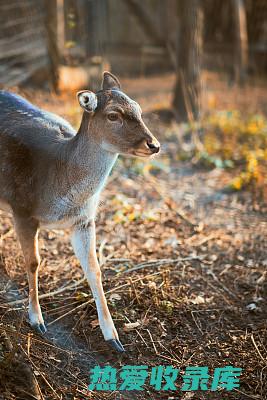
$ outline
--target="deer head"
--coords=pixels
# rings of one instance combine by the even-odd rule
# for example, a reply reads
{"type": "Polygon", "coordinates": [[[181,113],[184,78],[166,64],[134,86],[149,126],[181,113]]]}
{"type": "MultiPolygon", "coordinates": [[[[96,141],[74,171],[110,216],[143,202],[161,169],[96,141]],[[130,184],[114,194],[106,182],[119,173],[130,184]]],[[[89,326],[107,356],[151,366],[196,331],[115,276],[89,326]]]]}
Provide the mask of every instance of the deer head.
{"type": "Polygon", "coordinates": [[[84,110],[82,122],[79,133],[94,135],[94,137],[104,149],[110,152],[134,156],[147,157],[159,152],[160,148],[160,144],[143,122],[142,117],[142,110],[138,103],[134,101],[123,92],[119,80],[115,76],[108,72],[104,72],[103,76],[102,89],[96,93],[86,90],[78,92],[77,96],[80,105],[84,110]]]}

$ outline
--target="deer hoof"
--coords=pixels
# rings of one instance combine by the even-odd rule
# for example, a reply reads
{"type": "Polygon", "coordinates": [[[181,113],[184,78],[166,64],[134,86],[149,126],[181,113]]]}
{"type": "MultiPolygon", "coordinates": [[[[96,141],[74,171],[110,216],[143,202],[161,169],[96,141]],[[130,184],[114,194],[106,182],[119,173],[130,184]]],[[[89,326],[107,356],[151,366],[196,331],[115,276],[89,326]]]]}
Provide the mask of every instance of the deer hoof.
{"type": "Polygon", "coordinates": [[[38,333],[42,335],[46,333],[47,330],[44,324],[42,323],[36,323],[31,325],[34,330],[38,333]]]}
{"type": "Polygon", "coordinates": [[[119,340],[120,339],[109,339],[111,340],[107,340],[107,342],[112,348],[118,352],[123,353],[121,352],[125,352],[125,350],[123,346],[119,340]]]}

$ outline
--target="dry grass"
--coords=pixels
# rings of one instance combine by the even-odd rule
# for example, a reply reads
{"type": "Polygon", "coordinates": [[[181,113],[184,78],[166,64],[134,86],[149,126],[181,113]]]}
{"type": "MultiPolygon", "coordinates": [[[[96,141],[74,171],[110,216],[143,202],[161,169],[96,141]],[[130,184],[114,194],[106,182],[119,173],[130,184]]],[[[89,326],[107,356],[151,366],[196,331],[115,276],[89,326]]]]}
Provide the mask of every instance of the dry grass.
{"type": "MultiPolygon", "coordinates": [[[[25,306],[19,302],[12,307],[2,304],[27,297],[27,287],[22,258],[9,217],[1,214],[0,234],[1,238],[0,323],[1,344],[0,351],[0,392],[4,400],[23,398],[58,399],[139,399],[191,398],[190,393],[155,392],[147,385],[143,393],[87,393],[89,367],[98,363],[105,365],[109,364],[119,369],[124,365],[172,365],[182,370],[189,365],[209,366],[211,370],[216,367],[231,365],[243,368],[240,389],[230,392],[198,392],[192,398],[204,399],[266,399],[267,333],[266,268],[267,262],[266,239],[267,225],[266,214],[261,213],[249,193],[229,194],[222,191],[232,174],[219,168],[211,171],[193,167],[190,162],[184,163],[177,161],[177,144],[172,137],[166,138],[167,126],[150,115],[150,122],[164,144],[161,158],[151,165],[126,160],[119,162],[102,197],[103,201],[99,210],[97,225],[99,255],[104,273],[104,286],[113,316],[127,353],[122,356],[111,352],[104,342],[97,323],[96,310],[86,283],[82,279],[81,270],[69,244],[68,236],[62,232],[42,232],[40,242],[42,261],[40,276],[40,294],[55,293],[40,300],[49,330],[45,337],[36,336],[28,326],[25,306]],[[131,330],[124,329],[125,323],[139,323],[131,330]]],[[[70,112],[70,118],[75,122],[77,108],[66,94],[59,108],[59,113],[70,112]]],[[[50,99],[47,108],[54,108],[60,99],[50,99]]],[[[39,101],[44,103],[46,94],[39,101]]]]}

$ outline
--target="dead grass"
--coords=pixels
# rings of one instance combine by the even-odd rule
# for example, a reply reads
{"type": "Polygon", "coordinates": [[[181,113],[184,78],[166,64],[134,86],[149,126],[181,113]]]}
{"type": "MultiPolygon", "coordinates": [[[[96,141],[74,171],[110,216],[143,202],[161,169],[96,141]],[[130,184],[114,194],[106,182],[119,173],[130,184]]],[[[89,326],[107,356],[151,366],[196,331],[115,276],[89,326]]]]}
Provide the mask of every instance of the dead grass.
{"type": "MultiPolygon", "coordinates": [[[[27,297],[27,285],[22,258],[9,217],[1,213],[0,236],[1,244],[0,265],[1,269],[0,292],[2,306],[0,310],[0,394],[6,400],[35,398],[46,399],[142,399],[194,398],[203,399],[267,399],[267,349],[266,250],[267,220],[248,192],[236,194],[224,193],[222,189],[231,176],[231,172],[218,169],[212,171],[196,168],[189,162],[177,162],[177,144],[171,137],[166,139],[167,126],[150,115],[149,119],[164,145],[162,155],[152,167],[138,161],[120,160],[105,191],[98,215],[97,227],[99,255],[104,273],[104,285],[111,311],[127,353],[122,356],[112,353],[103,341],[98,325],[95,306],[86,283],[82,279],[81,270],[69,244],[67,233],[42,232],[40,243],[42,262],[40,274],[40,294],[55,293],[41,300],[49,331],[45,337],[36,336],[28,326],[25,306],[19,302],[12,307],[2,304],[27,297]],[[240,389],[230,392],[198,392],[193,395],[178,391],[174,393],[155,392],[147,385],[144,392],[104,393],[87,391],[89,368],[96,364],[109,364],[119,369],[124,365],[172,365],[182,370],[189,365],[208,366],[212,370],[216,367],[231,365],[243,368],[240,389]],[[137,322],[136,327],[130,330],[124,325],[137,322]]],[[[54,109],[59,104],[57,113],[68,114],[75,123],[77,107],[66,93],[60,103],[58,98],[47,98],[47,108],[54,109]]],[[[44,105],[47,95],[41,93],[38,101],[44,105]]]]}

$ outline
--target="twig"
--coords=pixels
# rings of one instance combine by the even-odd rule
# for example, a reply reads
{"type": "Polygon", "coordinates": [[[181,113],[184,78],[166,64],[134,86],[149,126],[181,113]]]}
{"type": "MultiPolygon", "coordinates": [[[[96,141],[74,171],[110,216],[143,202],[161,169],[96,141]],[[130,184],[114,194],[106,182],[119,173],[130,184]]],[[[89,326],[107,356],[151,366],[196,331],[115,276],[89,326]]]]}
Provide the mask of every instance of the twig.
{"type": "Polygon", "coordinates": [[[148,333],[152,344],[155,352],[156,354],[157,355],[158,355],[158,351],[155,345],[155,343],[152,336],[150,331],[148,330],[150,329],[146,329],[146,330],[148,333]]]}
{"type": "Polygon", "coordinates": [[[191,311],[191,315],[193,320],[194,320],[195,324],[202,335],[203,335],[203,332],[200,325],[197,321],[194,315],[194,311],[191,311]]]}
{"type": "Polygon", "coordinates": [[[237,389],[233,389],[234,391],[246,396],[251,399],[260,400],[260,397],[258,395],[254,395],[248,394],[242,391],[237,389]]]}
{"type": "Polygon", "coordinates": [[[49,382],[48,381],[44,375],[40,370],[38,370],[37,366],[35,364],[28,355],[26,351],[21,347],[21,349],[28,359],[29,361],[37,372],[41,375],[43,379],[49,387],[53,392],[55,396],[59,399],[61,398],[56,392],[49,382]]]}
{"type": "Polygon", "coordinates": [[[48,325],[48,326],[53,324],[58,321],[74,312],[75,311],[76,311],[85,307],[89,304],[93,302],[95,300],[91,299],[86,302],[81,304],[65,313],[66,314],[63,314],[54,320],[46,324],[48,325]]]}
{"type": "MultiPolygon", "coordinates": [[[[158,352],[157,356],[164,359],[172,362],[173,363],[178,363],[180,365],[181,362],[176,360],[171,357],[163,355],[159,353],[158,352]]],[[[162,346],[161,342],[160,343],[162,346]]]]}
{"type": "MultiPolygon", "coordinates": [[[[68,354],[68,355],[72,354],[72,352],[68,350],[62,348],[50,343],[38,339],[34,336],[32,336],[31,339],[33,341],[49,347],[53,348],[57,350],[68,354]]],[[[11,334],[15,333],[13,329],[8,329],[7,325],[6,327],[5,325],[5,330],[2,331],[4,333],[6,331],[11,334]]],[[[28,335],[29,334],[24,334],[21,332],[17,332],[21,337],[27,339],[28,335]]],[[[1,325],[0,327],[0,333],[1,335],[1,325]]],[[[11,346],[10,348],[9,347],[10,351],[12,350],[11,346]]]]}
{"type": "MultiPolygon", "coordinates": [[[[61,312],[66,308],[68,308],[77,304],[79,301],[77,298],[75,302],[67,303],[69,302],[67,302],[61,306],[58,307],[51,310],[47,311],[47,315],[51,316],[50,317],[55,315],[61,312]]],[[[66,301],[66,299],[63,300],[66,301]]]]}
{"type": "MultiPolygon", "coordinates": [[[[135,331],[141,339],[143,343],[144,343],[147,348],[149,348],[149,347],[145,340],[137,328],[135,331]]],[[[125,317],[128,322],[128,323],[132,323],[131,322],[127,316],[125,314],[125,317]]]]}
{"type": "MultiPolygon", "coordinates": [[[[184,261],[197,260],[203,260],[203,257],[199,256],[195,256],[193,257],[186,257],[184,258],[170,259],[152,260],[141,263],[132,268],[122,271],[122,273],[129,273],[143,268],[159,266],[171,263],[176,263],[184,261]]],[[[60,288],[48,293],[41,294],[38,299],[42,299],[47,298],[65,292],[66,290],[70,290],[76,288],[82,284],[86,279],[84,276],[83,278],[74,283],[60,288]]],[[[1,304],[0,307],[4,308],[15,305],[27,303],[28,298],[23,298],[25,299],[21,299],[14,301],[10,302],[1,304]]],[[[114,259],[106,260],[106,262],[125,261],[130,261],[130,259],[114,259]]]]}
{"type": "Polygon", "coordinates": [[[169,209],[173,212],[181,219],[193,228],[197,227],[197,224],[194,223],[187,218],[181,210],[178,211],[177,208],[178,207],[174,200],[170,198],[166,190],[159,187],[154,177],[150,174],[149,170],[145,169],[144,171],[144,175],[146,178],[150,183],[153,188],[160,196],[169,209]]]}
{"type": "Polygon", "coordinates": [[[111,258],[108,256],[107,255],[105,262],[105,264],[113,262],[131,262],[131,259],[127,258],[111,258]]]}
{"type": "Polygon", "coordinates": [[[189,238],[185,240],[185,243],[189,245],[194,247],[198,247],[208,242],[209,241],[217,238],[220,237],[221,233],[220,232],[216,232],[211,234],[207,236],[205,236],[203,237],[198,240],[197,241],[198,237],[194,236],[189,238]]]}
{"type": "MultiPolygon", "coordinates": [[[[66,377],[65,376],[65,380],[72,384],[80,384],[83,389],[87,388],[87,385],[79,378],[77,378],[77,375],[75,375],[67,369],[63,372],[66,372],[64,373],[70,377],[70,378],[66,377]],[[74,379],[74,381],[70,379],[71,378],[75,378],[74,379]]],[[[47,358],[46,363],[50,365],[57,370],[62,372],[62,368],[56,365],[49,360],[47,358]]],[[[35,353],[34,356],[37,359],[41,361],[43,361],[43,357],[35,353]]]]}
{"type": "MultiPolygon", "coordinates": [[[[172,361],[173,362],[178,363],[182,363],[182,361],[180,358],[179,360],[177,355],[172,353],[169,349],[164,346],[161,341],[159,341],[159,345],[167,352],[172,356],[170,357],[165,356],[166,358],[167,359],[172,361]]],[[[158,354],[159,356],[161,355],[159,354],[158,354]]]]}
{"type": "Polygon", "coordinates": [[[237,300],[239,300],[239,297],[234,293],[227,287],[222,283],[214,273],[214,272],[202,264],[201,263],[202,268],[208,275],[212,276],[213,279],[220,285],[222,289],[233,297],[237,300]]]}
{"type": "Polygon", "coordinates": [[[141,339],[144,344],[145,344],[148,349],[149,347],[145,340],[141,334],[137,329],[136,332],[141,339]]]}
{"type": "Polygon", "coordinates": [[[254,337],[252,333],[251,335],[251,339],[254,346],[261,359],[266,363],[267,361],[267,359],[264,358],[260,352],[260,351],[254,339],[254,337]]]}
{"type": "MultiPolygon", "coordinates": [[[[62,315],[56,319],[47,324],[48,326],[53,324],[63,318],[80,309],[81,309],[94,302],[94,299],[91,299],[81,304],[73,309],[62,315]]],[[[105,292],[105,295],[112,293],[118,290],[123,288],[128,287],[131,285],[129,281],[128,283],[118,286],[105,292]]],[[[146,276],[149,277],[162,274],[160,273],[162,272],[157,272],[146,276]]],[[[132,282],[134,283],[143,279],[144,279],[144,276],[133,281],[132,282]]]]}
{"type": "Polygon", "coordinates": [[[129,279],[130,285],[132,289],[138,304],[140,305],[140,302],[139,297],[136,290],[134,283],[131,277],[129,279]]]}
{"type": "Polygon", "coordinates": [[[180,209],[179,211],[175,208],[173,207],[177,207],[177,204],[170,198],[166,196],[166,192],[164,197],[162,194],[162,196],[165,200],[165,204],[166,204],[170,211],[175,212],[176,215],[185,222],[193,228],[196,228],[197,226],[198,225],[189,220],[189,218],[185,216],[183,212],[180,209]]]}
{"type": "Polygon", "coordinates": [[[60,288],[54,291],[40,295],[39,298],[40,299],[41,299],[53,296],[57,294],[62,293],[67,290],[70,290],[76,288],[82,284],[87,279],[84,277],[74,283],[60,288]]]}
{"type": "MultiPolygon", "coordinates": [[[[54,296],[55,295],[62,293],[67,290],[70,290],[76,288],[83,283],[86,279],[84,276],[83,278],[74,283],[60,288],[48,293],[46,293],[39,295],[39,299],[42,299],[54,296]]],[[[21,299],[14,301],[10,302],[1,304],[0,307],[5,308],[5,307],[14,305],[23,304],[27,302],[29,298],[23,298],[25,299],[21,299]]],[[[128,262],[131,260],[127,258],[115,258],[113,259],[107,259],[105,260],[105,264],[108,262],[128,262]]],[[[0,292],[1,294],[3,291],[0,292]]]]}
{"type": "Polygon", "coordinates": [[[196,260],[202,261],[204,257],[200,256],[191,256],[189,257],[180,258],[174,259],[169,259],[153,260],[144,262],[139,264],[132,268],[131,268],[121,272],[124,273],[129,273],[134,271],[139,270],[143,268],[151,267],[155,267],[163,265],[177,263],[185,261],[189,261],[196,260]]]}
{"type": "MultiPolygon", "coordinates": [[[[70,290],[76,288],[87,279],[84,276],[83,278],[73,284],[66,286],[60,288],[54,291],[40,295],[38,299],[42,299],[50,297],[60,293],[62,293],[67,290],[70,290]]],[[[26,303],[28,300],[29,299],[26,298],[22,299],[7,303],[3,303],[0,307],[5,306],[9,306],[13,305],[22,304],[26,303]]]]}

